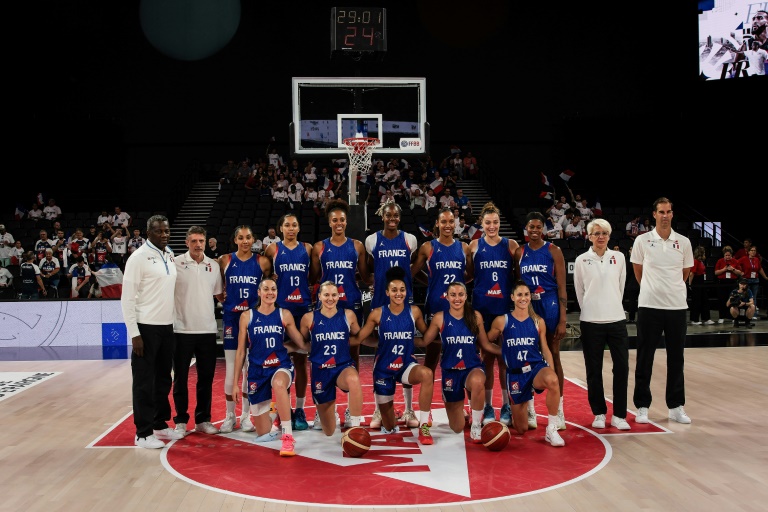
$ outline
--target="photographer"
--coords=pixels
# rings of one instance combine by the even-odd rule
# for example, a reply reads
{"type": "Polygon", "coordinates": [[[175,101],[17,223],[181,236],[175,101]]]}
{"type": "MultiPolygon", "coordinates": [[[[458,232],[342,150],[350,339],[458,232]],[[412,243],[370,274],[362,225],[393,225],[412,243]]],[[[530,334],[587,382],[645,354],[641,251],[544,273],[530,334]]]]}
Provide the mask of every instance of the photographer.
{"type": "Polygon", "coordinates": [[[730,309],[730,313],[733,318],[733,327],[739,327],[738,321],[740,316],[745,317],[745,327],[752,328],[754,324],[751,321],[755,312],[754,298],[751,291],[748,287],[748,282],[744,277],[738,280],[738,288],[731,291],[728,301],[728,306],[730,309]]]}

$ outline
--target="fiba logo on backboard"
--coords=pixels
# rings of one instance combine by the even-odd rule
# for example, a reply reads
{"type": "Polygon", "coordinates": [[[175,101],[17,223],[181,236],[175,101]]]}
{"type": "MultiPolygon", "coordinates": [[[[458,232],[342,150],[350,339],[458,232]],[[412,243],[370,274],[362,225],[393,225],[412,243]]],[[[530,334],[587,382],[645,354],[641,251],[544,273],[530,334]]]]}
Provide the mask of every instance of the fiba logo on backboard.
{"type": "Polygon", "coordinates": [[[401,149],[408,149],[421,148],[422,142],[420,138],[401,138],[399,144],[401,149]]]}

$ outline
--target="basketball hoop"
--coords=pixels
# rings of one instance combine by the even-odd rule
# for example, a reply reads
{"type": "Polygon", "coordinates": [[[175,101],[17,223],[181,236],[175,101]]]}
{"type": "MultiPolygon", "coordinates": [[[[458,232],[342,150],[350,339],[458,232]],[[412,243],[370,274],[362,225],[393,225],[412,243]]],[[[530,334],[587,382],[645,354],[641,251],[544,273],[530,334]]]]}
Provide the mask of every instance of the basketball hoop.
{"type": "Polygon", "coordinates": [[[368,173],[372,165],[372,155],[374,147],[380,143],[380,139],[367,137],[353,137],[343,139],[343,143],[347,150],[349,158],[350,179],[349,180],[349,205],[357,205],[356,191],[357,193],[357,180],[359,173],[368,173]]]}

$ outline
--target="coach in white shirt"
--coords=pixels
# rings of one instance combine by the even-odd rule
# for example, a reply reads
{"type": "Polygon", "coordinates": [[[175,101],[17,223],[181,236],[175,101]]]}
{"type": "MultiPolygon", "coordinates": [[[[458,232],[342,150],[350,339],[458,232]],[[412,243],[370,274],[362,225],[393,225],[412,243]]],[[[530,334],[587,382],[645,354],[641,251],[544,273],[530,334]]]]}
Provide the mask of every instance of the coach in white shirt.
{"type": "Polygon", "coordinates": [[[613,364],[613,409],[611,425],[621,430],[631,430],[626,420],[628,376],[628,338],[625,313],[622,302],[626,278],[626,261],[623,253],[609,249],[608,244],[612,231],[610,223],[603,219],[596,219],[587,224],[587,235],[593,246],[576,258],[573,277],[576,296],[580,307],[580,323],[582,348],[585,364],[590,408],[595,416],[592,427],[602,429],[606,427],[605,421],[607,410],[602,377],[604,348],[608,346],[613,364]]]}

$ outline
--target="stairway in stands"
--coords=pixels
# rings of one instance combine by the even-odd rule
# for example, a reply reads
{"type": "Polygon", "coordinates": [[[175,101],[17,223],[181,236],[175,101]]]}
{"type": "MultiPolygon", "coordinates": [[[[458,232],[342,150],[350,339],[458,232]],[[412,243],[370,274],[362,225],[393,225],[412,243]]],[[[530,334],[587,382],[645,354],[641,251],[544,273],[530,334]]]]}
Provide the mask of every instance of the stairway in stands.
{"type": "MultiPolygon", "coordinates": [[[[492,199],[488,193],[482,185],[480,181],[476,180],[461,180],[457,182],[457,188],[462,189],[464,194],[469,200],[472,206],[473,215],[478,215],[483,206],[492,199]]],[[[522,239],[522,234],[515,231],[510,221],[502,214],[500,218],[500,236],[513,239],[520,243],[522,239]]]]}
{"type": "Polygon", "coordinates": [[[205,227],[207,223],[212,207],[218,194],[219,183],[216,181],[212,182],[199,182],[194,185],[186,199],[182,207],[171,226],[171,234],[169,245],[176,255],[184,254],[187,250],[185,243],[186,233],[190,226],[196,225],[205,227]]]}

